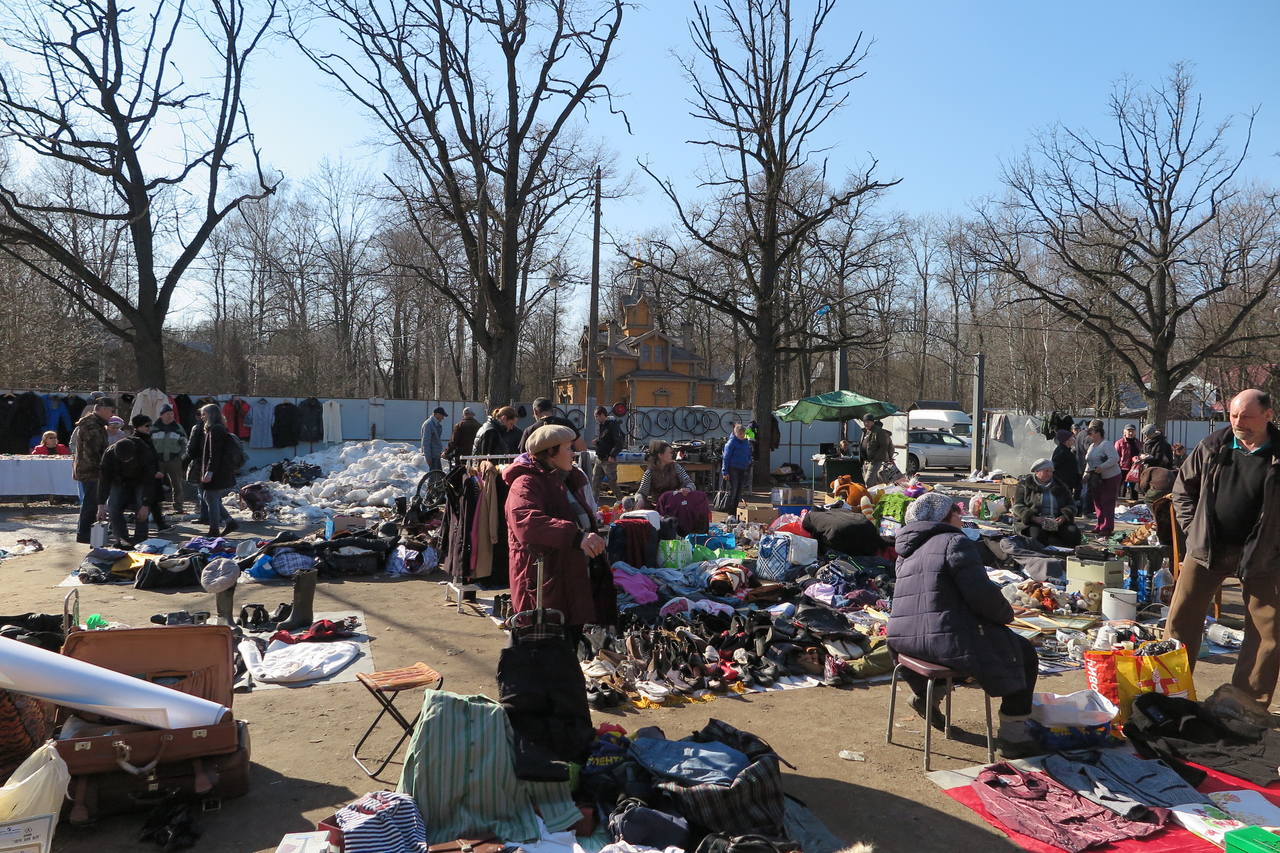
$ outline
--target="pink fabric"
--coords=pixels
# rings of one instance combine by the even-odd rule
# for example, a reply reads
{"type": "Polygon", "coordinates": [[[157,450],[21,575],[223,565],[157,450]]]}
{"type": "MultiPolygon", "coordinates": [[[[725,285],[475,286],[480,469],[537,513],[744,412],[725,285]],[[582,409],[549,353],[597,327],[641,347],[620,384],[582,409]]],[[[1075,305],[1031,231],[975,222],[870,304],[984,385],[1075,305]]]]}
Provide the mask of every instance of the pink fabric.
{"type": "MultiPolygon", "coordinates": [[[[1090,849],[1109,853],[1221,853],[1221,848],[1174,824],[1169,824],[1163,831],[1145,838],[1120,841],[1090,849]]],[[[947,796],[968,807],[994,827],[1004,833],[1022,849],[1036,853],[1063,853],[1062,849],[1039,841],[1011,830],[995,820],[978,799],[977,794],[968,784],[943,791],[947,796]]],[[[1202,766],[1209,776],[1197,789],[1204,793],[1221,790],[1248,789],[1259,791],[1270,800],[1280,806],[1280,783],[1275,787],[1262,787],[1202,766]]]]}
{"type": "Polygon", "coordinates": [[[638,604],[645,604],[654,602],[658,600],[657,583],[645,575],[632,573],[620,568],[614,568],[613,573],[614,585],[624,591],[638,604]]]}

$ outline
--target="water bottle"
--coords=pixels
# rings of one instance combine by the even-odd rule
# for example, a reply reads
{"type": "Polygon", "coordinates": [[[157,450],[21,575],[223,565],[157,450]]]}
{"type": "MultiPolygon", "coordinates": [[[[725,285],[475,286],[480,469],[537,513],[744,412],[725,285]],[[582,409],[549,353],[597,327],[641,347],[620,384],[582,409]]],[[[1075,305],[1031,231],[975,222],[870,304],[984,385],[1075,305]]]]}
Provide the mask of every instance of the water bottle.
{"type": "Polygon", "coordinates": [[[1162,566],[1153,579],[1151,599],[1156,604],[1169,604],[1172,594],[1175,581],[1172,572],[1166,567],[1162,566]]]}
{"type": "Polygon", "coordinates": [[[325,516],[324,529],[324,535],[326,540],[332,540],[335,532],[335,524],[333,514],[327,512],[325,516]]]}

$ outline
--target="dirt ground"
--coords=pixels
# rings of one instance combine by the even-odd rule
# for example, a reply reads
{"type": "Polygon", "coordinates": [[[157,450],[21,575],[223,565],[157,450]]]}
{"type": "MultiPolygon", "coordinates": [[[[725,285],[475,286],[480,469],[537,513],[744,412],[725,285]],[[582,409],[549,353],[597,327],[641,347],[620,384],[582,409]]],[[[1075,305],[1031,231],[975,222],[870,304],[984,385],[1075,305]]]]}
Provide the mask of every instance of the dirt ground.
{"type": "MultiPolygon", "coordinates": [[[[1018,849],[969,810],[956,804],[922,776],[922,723],[900,702],[893,746],[884,742],[890,688],[886,683],[851,689],[816,688],[723,699],[679,708],[593,714],[598,721],[618,722],[629,730],[655,724],[672,737],[686,736],[714,716],[765,737],[796,769],[783,771],[786,791],[807,804],[839,839],[874,843],[876,850],[951,853],[957,849],[990,851],[1018,849]],[[866,761],[843,761],[836,754],[845,749],[864,754],[866,761]]],[[[204,836],[195,849],[210,853],[271,853],[284,833],[313,829],[316,822],[369,790],[394,789],[400,767],[394,762],[377,782],[364,776],[349,754],[377,708],[358,682],[337,685],[255,692],[235,696],[235,715],[251,724],[253,769],[250,794],[202,817],[204,836]]],[[[387,669],[424,661],[446,676],[446,689],[463,694],[493,694],[496,661],[504,639],[497,627],[477,610],[446,605],[439,577],[321,582],[315,610],[360,609],[366,616],[375,668],[387,669]]],[[[85,549],[73,543],[74,507],[0,505],[0,546],[11,544],[17,530],[36,535],[47,547],[42,553],[0,561],[0,573],[7,591],[5,612],[60,612],[65,589],[55,588],[78,564],[85,549]]],[[[140,592],[126,586],[80,586],[82,616],[95,613],[133,625],[147,625],[151,614],[181,609],[214,611],[213,597],[203,592],[140,592]]],[[[934,769],[959,768],[985,761],[981,694],[963,689],[954,700],[956,728],[952,742],[935,737],[934,769]]],[[[59,827],[54,851],[80,853],[138,849],[139,816],[119,816],[85,828],[59,827]]],[[[252,585],[237,595],[237,604],[256,600],[271,608],[291,595],[288,587],[252,585]]],[[[1197,686],[1203,696],[1231,675],[1229,663],[1204,661],[1197,670],[1197,686]]],[[[1085,687],[1081,671],[1042,679],[1042,689],[1065,693],[1085,687]]],[[[397,733],[391,723],[366,751],[389,748],[397,733]]],[[[238,535],[273,535],[280,528],[265,524],[245,524],[238,535]]],[[[167,532],[175,541],[199,533],[190,522],[167,532]]],[[[1238,596],[1227,593],[1228,623],[1239,616],[1238,596]]],[[[401,707],[417,710],[406,694],[401,707]]]]}

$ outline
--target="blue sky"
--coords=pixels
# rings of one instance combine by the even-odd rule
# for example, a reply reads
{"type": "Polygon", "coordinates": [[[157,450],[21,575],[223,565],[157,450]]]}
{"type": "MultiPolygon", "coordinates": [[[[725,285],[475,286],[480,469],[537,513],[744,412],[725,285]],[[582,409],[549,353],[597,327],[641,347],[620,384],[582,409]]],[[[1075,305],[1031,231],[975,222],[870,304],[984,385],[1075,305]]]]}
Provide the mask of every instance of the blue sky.
{"type": "MultiPolygon", "coordinates": [[[[1280,53],[1274,46],[1280,31],[1280,4],[1273,2],[1132,2],[956,2],[876,3],[842,0],[825,33],[832,54],[861,32],[874,41],[861,80],[852,85],[848,106],[829,124],[830,170],[836,175],[874,155],[880,162],[878,176],[904,179],[885,199],[885,208],[914,214],[962,214],[975,198],[999,192],[1000,161],[1023,151],[1035,130],[1058,122],[1106,133],[1106,101],[1114,82],[1125,75],[1142,82],[1158,81],[1178,61],[1190,61],[1210,121],[1261,107],[1244,176],[1280,186],[1280,53]]],[[[605,202],[606,229],[620,237],[671,223],[671,209],[633,164],[642,158],[680,185],[691,187],[703,153],[684,141],[703,132],[688,114],[686,85],[670,53],[689,51],[687,0],[652,0],[628,13],[610,79],[631,119],[631,136],[621,121],[603,114],[592,115],[588,129],[617,152],[622,172],[636,172],[633,197],[605,202]]],[[[381,157],[361,143],[378,132],[357,110],[283,43],[259,65],[249,98],[255,129],[267,160],[295,178],[305,178],[323,157],[342,158],[376,169],[381,157]]],[[[584,218],[578,230],[587,235],[589,222],[584,218]]]]}

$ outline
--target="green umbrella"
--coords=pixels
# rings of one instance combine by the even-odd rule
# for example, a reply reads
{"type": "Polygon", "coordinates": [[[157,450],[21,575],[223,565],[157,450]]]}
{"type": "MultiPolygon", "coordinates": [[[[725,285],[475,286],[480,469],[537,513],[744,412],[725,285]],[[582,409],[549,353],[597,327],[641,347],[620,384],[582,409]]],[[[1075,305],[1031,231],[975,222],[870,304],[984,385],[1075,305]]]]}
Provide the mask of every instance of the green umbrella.
{"type": "Polygon", "coordinates": [[[773,413],[782,421],[809,424],[817,420],[826,421],[843,421],[860,418],[868,414],[880,417],[898,413],[899,409],[890,403],[873,399],[850,391],[841,390],[787,402],[773,413]]]}

